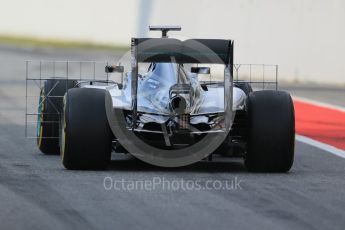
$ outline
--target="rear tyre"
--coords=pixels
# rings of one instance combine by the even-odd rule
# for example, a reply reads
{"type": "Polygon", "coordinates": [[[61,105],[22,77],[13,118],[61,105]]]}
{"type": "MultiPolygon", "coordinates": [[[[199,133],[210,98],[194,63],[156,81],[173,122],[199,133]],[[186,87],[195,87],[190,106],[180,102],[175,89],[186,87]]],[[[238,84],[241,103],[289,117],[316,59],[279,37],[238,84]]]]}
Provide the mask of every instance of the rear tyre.
{"type": "Polygon", "coordinates": [[[245,165],[250,171],[261,172],[285,172],[289,171],[293,163],[294,157],[295,128],[294,109],[292,99],[288,93],[280,91],[268,91],[257,91],[250,94],[247,99],[248,122],[249,127],[247,152],[245,158],[245,165]]]}
{"type": "Polygon", "coordinates": [[[63,165],[68,169],[77,170],[97,170],[104,169],[109,165],[111,158],[112,133],[108,123],[105,107],[105,98],[106,90],[87,88],[75,88],[69,90],[65,96],[64,105],[64,114],[61,127],[62,127],[60,140],[61,148],[61,156],[63,165]]]}
{"type": "Polygon", "coordinates": [[[59,79],[50,79],[45,81],[43,87],[41,88],[38,107],[37,130],[37,143],[38,147],[42,153],[47,154],[59,154],[59,129],[60,115],[62,111],[63,103],[63,97],[67,90],[74,87],[77,82],[73,80],[59,79]]]}

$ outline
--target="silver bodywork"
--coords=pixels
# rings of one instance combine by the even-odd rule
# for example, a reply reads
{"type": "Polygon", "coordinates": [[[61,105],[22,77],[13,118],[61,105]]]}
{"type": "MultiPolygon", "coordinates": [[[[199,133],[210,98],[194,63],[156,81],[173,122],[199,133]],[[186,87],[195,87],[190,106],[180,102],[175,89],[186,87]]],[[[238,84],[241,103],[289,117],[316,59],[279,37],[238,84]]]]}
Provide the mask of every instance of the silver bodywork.
{"type": "MultiPolygon", "coordinates": [[[[146,73],[142,73],[138,80],[138,112],[144,113],[140,118],[141,123],[155,122],[161,124],[167,122],[170,117],[174,115],[170,105],[169,89],[179,81],[190,85],[194,91],[192,97],[185,96],[188,110],[191,115],[191,124],[206,123],[207,117],[203,114],[219,113],[224,112],[224,85],[220,84],[210,85],[206,91],[202,87],[197,74],[186,71],[183,66],[173,63],[157,63],[152,65],[146,73]]],[[[125,75],[123,88],[121,90],[118,85],[104,86],[93,86],[87,85],[82,87],[103,88],[109,90],[113,101],[113,108],[118,109],[131,110],[132,101],[131,94],[131,74],[130,72],[125,75]]],[[[233,111],[244,109],[245,104],[246,94],[239,88],[233,86],[233,111]]]]}

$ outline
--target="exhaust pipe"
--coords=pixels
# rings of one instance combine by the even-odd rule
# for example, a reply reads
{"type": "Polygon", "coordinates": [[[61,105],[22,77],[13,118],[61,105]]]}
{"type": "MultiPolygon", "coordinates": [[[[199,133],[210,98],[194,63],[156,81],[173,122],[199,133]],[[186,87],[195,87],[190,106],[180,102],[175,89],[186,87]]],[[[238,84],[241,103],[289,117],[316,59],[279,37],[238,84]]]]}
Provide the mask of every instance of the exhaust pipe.
{"type": "Polygon", "coordinates": [[[170,99],[170,105],[175,114],[181,114],[185,113],[185,112],[187,108],[187,103],[184,97],[180,96],[181,95],[177,95],[170,99]]]}

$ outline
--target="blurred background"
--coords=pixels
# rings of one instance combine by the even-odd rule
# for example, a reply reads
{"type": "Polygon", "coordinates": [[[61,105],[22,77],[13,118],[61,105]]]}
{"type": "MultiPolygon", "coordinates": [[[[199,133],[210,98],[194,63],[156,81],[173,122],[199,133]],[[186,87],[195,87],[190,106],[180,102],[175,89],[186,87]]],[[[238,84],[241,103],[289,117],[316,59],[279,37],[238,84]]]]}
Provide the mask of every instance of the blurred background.
{"type": "MultiPolygon", "coordinates": [[[[235,63],[252,63],[279,64],[279,81],[294,83],[312,83],[334,85],[345,88],[345,1],[341,0],[196,0],[176,0],[172,1],[160,0],[34,0],[27,1],[16,0],[2,0],[0,10],[0,44],[10,44],[14,46],[56,47],[68,48],[73,46],[85,49],[91,47],[96,48],[124,50],[129,47],[130,38],[136,36],[159,36],[159,32],[148,33],[148,25],[182,25],[182,31],[174,33],[186,37],[205,38],[224,38],[235,39],[235,63]]],[[[94,56],[89,58],[98,58],[103,55],[94,56]]]]}

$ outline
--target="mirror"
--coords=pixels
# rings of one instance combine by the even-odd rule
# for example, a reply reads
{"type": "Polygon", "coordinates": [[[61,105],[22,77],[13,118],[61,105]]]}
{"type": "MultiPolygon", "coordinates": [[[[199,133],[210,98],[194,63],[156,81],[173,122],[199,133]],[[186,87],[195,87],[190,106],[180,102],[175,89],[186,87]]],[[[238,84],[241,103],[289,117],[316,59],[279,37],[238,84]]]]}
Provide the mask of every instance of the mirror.
{"type": "Polygon", "coordinates": [[[123,73],[124,71],[124,66],[114,66],[116,65],[108,66],[109,65],[105,66],[105,72],[108,73],[114,73],[112,72],[123,73]]]}
{"type": "Polygon", "coordinates": [[[192,73],[201,74],[210,74],[210,68],[208,67],[191,67],[191,71],[192,73]]]}

